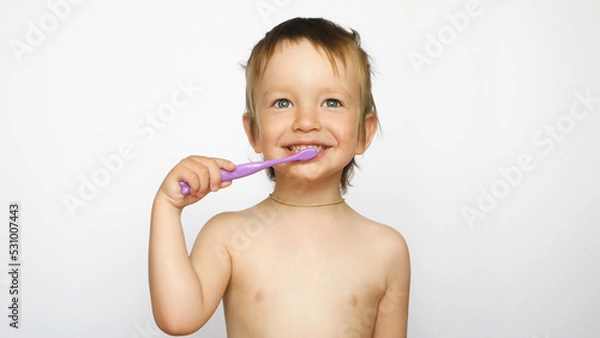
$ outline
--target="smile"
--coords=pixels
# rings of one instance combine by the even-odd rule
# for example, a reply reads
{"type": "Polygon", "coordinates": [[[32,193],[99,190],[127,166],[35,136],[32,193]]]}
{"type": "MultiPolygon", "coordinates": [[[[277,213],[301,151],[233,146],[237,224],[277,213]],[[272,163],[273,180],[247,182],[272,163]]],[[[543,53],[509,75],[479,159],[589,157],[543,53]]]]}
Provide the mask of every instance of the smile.
{"type": "Polygon", "coordinates": [[[314,148],[318,150],[320,152],[322,151],[327,147],[323,145],[292,145],[287,147],[291,152],[296,153],[302,150],[309,148],[314,148]]]}

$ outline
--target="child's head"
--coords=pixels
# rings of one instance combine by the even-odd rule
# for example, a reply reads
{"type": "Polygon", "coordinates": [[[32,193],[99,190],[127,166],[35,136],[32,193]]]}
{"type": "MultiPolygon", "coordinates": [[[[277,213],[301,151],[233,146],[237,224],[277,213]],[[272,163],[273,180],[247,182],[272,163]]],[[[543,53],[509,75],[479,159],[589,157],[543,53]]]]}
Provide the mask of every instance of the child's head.
{"type": "MultiPolygon", "coordinates": [[[[376,122],[376,109],[371,90],[371,68],[368,54],[360,47],[360,35],[355,30],[347,31],[331,21],[319,18],[294,18],[280,24],[267,33],[263,39],[259,41],[253,49],[250,57],[246,65],[246,110],[248,117],[248,122],[251,138],[256,139],[258,131],[257,124],[257,112],[255,98],[255,87],[263,75],[272,56],[283,43],[297,43],[305,40],[311,43],[317,50],[321,50],[328,58],[336,75],[340,61],[343,68],[350,64],[354,65],[358,80],[360,109],[359,123],[358,128],[359,142],[365,142],[365,121],[369,115],[373,116],[376,122]]],[[[356,164],[353,158],[343,169],[340,184],[340,189],[342,193],[346,191],[353,169],[356,164]]],[[[272,167],[267,172],[270,179],[275,181],[275,173],[272,167]]]]}

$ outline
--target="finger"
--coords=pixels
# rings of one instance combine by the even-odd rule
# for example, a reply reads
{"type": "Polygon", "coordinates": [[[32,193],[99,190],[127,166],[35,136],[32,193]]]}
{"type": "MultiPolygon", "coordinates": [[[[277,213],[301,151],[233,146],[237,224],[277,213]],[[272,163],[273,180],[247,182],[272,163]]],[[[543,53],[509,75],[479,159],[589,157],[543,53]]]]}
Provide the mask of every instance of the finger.
{"type": "Polygon", "coordinates": [[[183,165],[180,170],[175,176],[175,180],[179,187],[179,181],[183,181],[187,183],[190,188],[189,194],[196,195],[198,191],[200,183],[200,179],[196,172],[193,169],[183,165]]]}
{"type": "Polygon", "coordinates": [[[227,182],[222,182],[221,181],[220,186],[221,190],[223,188],[229,187],[232,183],[234,181],[225,181],[227,182]]]}
{"type": "Polygon", "coordinates": [[[209,172],[210,182],[209,181],[210,186],[209,189],[213,192],[215,192],[219,190],[221,181],[221,169],[216,160],[215,160],[208,162],[206,166],[209,172]]]}
{"type": "Polygon", "coordinates": [[[224,169],[228,171],[232,171],[235,170],[236,166],[234,163],[228,160],[220,158],[214,158],[215,162],[217,163],[219,167],[224,169]]]}
{"type": "Polygon", "coordinates": [[[203,186],[204,181],[207,181],[207,179],[203,178],[203,171],[204,165],[200,162],[196,160],[192,157],[188,157],[180,162],[179,168],[181,170],[179,174],[178,180],[182,180],[187,182],[190,187],[190,194],[194,196],[199,196],[199,194],[202,194],[203,186]]]}
{"type": "Polygon", "coordinates": [[[197,193],[206,194],[210,191],[218,191],[221,187],[221,168],[228,171],[235,170],[236,166],[234,163],[228,160],[220,158],[210,158],[199,156],[190,156],[183,161],[182,160],[182,165],[193,170],[200,170],[204,173],[204,169],[208,171],[208,181],[201,172],[197,172],[200,179],[197,189],[198,189],[197,193]]]}
{"type": "Polygon", "coordinates": [[[201,156],[189,156],[189,157],[185,159],[190,161],[204,164],[208,161],[212,161],[216,162],[219,167],[228,171],[231,171],[235,169],[236,165],[232,162],[228,160],[220,158],[209,158],[201,156]]]}
{"type": "Polygon", "coordinates": [[[208,168],[204,165],[196,165],[198,166],[194,166],[194,170],[198,176],[199,180],[198,189],[196,196],[200,198],[207,194],[209,191],[209,187],[210,181],[209,172],[208,168]]]}

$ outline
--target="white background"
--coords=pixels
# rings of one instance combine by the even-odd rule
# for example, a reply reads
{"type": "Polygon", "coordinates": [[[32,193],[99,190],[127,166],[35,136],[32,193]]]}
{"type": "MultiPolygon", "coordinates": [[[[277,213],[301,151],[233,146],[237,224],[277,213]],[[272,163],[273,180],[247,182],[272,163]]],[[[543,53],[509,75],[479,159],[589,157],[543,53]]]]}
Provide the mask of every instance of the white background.
{"type": "MultiPolygon", "coordinates": [[[[1,1],[0,6],[0,206],[8,212],[9,202],[20,201],[21,288],[19,330],[8,327],[8,263],[0,269],[0,337],[162,337],[151,318],[147,274],[149,217],[152,199],[165,174],[181,159],[191,154],[225,157],[237,163],[260,159],[247,144],[241,122],[244,105],[244,78],[241,66],[255,43],[275,24],[296,16],[322,16],[361,33],[363,45],[375,62],[374,92],[383,129],[362,159],[347,198],[348,203],[366,216],[397,228],[406,238],[412,255],[412,280],[409,321],[409,337],[600,337],[600,247],[600,181],[599,176],[600,80],[599,3],[594,1],[481,1],[477,11],[458,31],[450,25],[457,12],[465,12],[466,1],[300,1],[296,0],[200,1],[88,1],[60,8],[61,18],[52,20],[56,1],[1,1]],[[154,135],[133,132],[170,99],[181,81],[201,88],[154,135]],[[100,158],[114,156],[128,143],[135,153],[108,177],[100,158]],[[594,97],[587,115],[576,120],[569,116],[571,105],[583,112],[576,95],[594,97]],[[96,173],[104,186],[80,195],[81,179],[90,180],[96,173]],[[522,156],[530,156],[533,170],[514,175],[514,167],[522,156]],[[63,200],[77,197],[82,205],[70,213],[63,200]],[[555,142],[543,130],[561,123],[555,142]],[[465,207],[480,211],[470,223],[464,216],[465,207]],[[47,30],[31,41],[33,26],[47,30]],[[428,36],[445,41],[437,51],[428,36]],[[513,179],[503,179],[501,172],[513,169],[513,179]],[[417,53],[426,63],[414,63],[417,53]]],[[[207,219],[217,212],[245,208],[264,198],[272,187],[263,174],[247,178],[187,209],[183,217],[188,246],[207,219]]],[[[193,337],[226,337],[222,309],[193,337]]],[[[8,217],[0,238],[0,262],[8,262],[8,217]]]]}

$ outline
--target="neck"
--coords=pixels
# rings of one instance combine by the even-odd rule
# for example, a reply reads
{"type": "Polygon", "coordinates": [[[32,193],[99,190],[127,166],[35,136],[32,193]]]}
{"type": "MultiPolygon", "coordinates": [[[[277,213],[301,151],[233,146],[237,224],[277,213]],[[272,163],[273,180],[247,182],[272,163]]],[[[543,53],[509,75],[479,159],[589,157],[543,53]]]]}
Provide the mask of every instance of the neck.
{"type": "Polygon", "coordinates": [[[339,188],[339,180],[335,181],[332,180],[320,182],[308,181],[277,179],[272,195],[279,203],[283,204],[301,206],[308,206],[331,205],[343,200],[339,188]]]}
{"type": "Polygon", "coordinates": [[[275,197],[271,194],[270,193],[269,198],[280,204],[289,206],[294,207],[318,207],[334,205],[340,204],[345,202],[345,199],[341,199],[334,201],[329,202],[313,203],[299,203],[287,202],[285,201],[275,197]]]}

